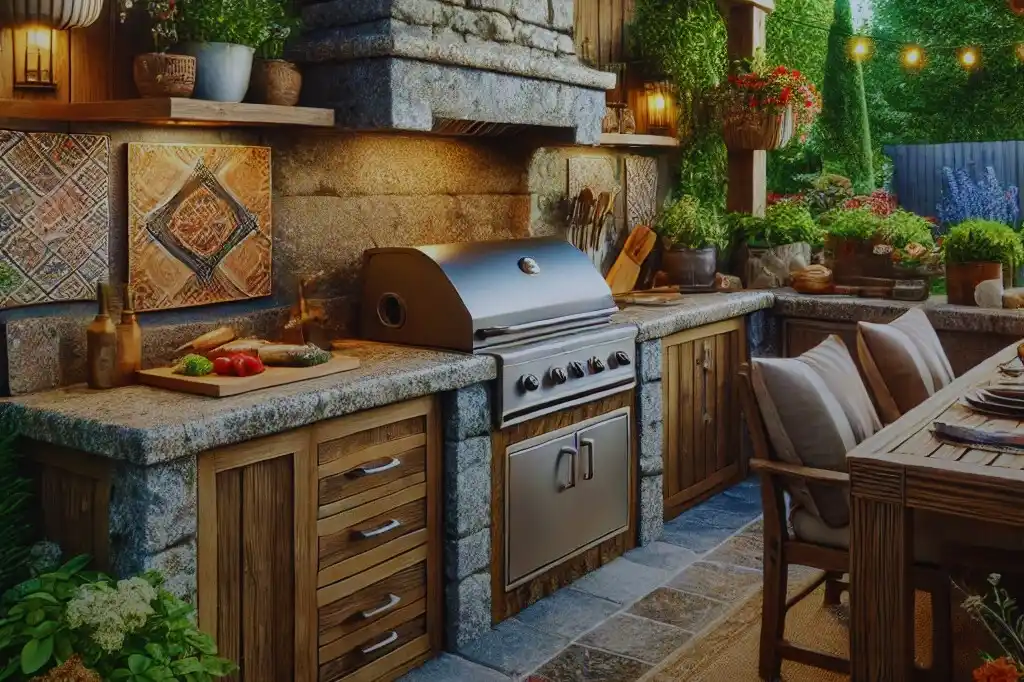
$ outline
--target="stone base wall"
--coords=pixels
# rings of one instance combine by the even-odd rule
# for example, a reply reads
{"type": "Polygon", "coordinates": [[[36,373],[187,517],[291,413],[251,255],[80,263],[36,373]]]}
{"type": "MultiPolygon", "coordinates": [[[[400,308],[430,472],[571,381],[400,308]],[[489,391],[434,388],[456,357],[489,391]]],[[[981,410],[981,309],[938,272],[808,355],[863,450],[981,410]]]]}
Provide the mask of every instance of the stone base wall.
{"type": "Polygon", "coordinates": [[[442,401],[444,429],[444,584],[446,607],[446,640],[449,647],[455,649],[471,641],[491,628],[492,600],[490,574],[491,552],[491,419],[490,392],[487,384],[477,384],[445,395],[442,401]]]}
{"type": "Polygon", "coordinates": [[[661,340],[655,339],[638,344],[637,360],[638,380],[637,394],[636,425],[638,438],[640,469],[639,492],[639,546],[645,546],[655,541],[662,535],[664,522],[663,476],[664,466],[663,455],[664,429],[663,422],[662,363],[661,340]]]}

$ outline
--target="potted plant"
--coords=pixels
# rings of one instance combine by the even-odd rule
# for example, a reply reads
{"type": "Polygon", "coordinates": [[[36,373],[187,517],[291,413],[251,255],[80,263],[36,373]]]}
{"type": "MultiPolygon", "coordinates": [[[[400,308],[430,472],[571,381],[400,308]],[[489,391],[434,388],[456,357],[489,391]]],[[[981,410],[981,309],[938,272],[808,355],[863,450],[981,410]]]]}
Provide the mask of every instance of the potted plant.
{"type": "Polygon", "coordinates": [[[300,22],[288,0],[271,0],[267,3],[269,27],[269,36],[257,49],[257,57],[254,61],[250,85],[250,96],[253,101],[260,103],[287,106],[293,106],[298,103],[302,84],[302,75],[297,65],[283,59],[285,42],[300,26],[300,22]]]}
{"type": "Polygon", "coordinates": [[[1013,264],[1024,262],[1024,247],[1019,234],[1005,224],[993,221],[977,219],[966,221],[952,228],[942,244],[945,257],[948,299],[950,303],[971,306],[976,305],[974,294],[976,286],[985,280],[1002,279],[1004,264],[1011,273],[1013,264]]]}
{"type": "Polygon", "coordinates": [[[170,54],[166,51],[177,43],[177,31],[175,22],[178,14],[178,6],[175,0],[121,0],[120,19],[123,24],[132,10],[144,13],[149,23],[149,28],[153,43],[154,51],[137,55],[133,63],[133,78],[140,95],[144,98],[161,97],[192,97],[196,76],[196,60],[192,56],[180,54],[170,54]]]}
{"type": "Polygon", "coordinates": [[[713,211],[702,206],[695,197],[685,196],[677,201],[668,203],[655,222],[655,232],[661,237],[663,249],[662,258],[662,269],[671,281],[685,291],[710,291],[714,289],[718,252],[727,245],[727,235],[722,223],[713,211]]]}
{"type": "Polygon", "coordinates": [[[764,218],[747,215],[732,219],[736,238],[743,243],[741,271],[749,288],[773,288],[787,285],[791,272],[802,270],[811,264],[812,250],[822,244],[823,232],[804,204],[794,199],[773,204],[767,208],[764,218]]]}
{"type": "Polygon", "coordinates": [[[241,102],[248,90],[255,49],[270,38],[270,5],[280,0],[201,0],[177,1],[176,29],[180,40],[178,51],[196,58],[196,82],[194,96],[199,99],[227,102],[241,102]]]}
{"type": "Polygon", "coordinates": [[[815,87],[800,71],[782,65],[770,69],[765,65],[763,52],[759,52],[752,60],[737,63],[733,72],[724,84],[717,89],[715,98],[721,108],[724,138],[727,148],[738,150],[768,150],[782,148],[797,133],[803,134],[815,120],[820,109],[820,98],[815,87]]]}

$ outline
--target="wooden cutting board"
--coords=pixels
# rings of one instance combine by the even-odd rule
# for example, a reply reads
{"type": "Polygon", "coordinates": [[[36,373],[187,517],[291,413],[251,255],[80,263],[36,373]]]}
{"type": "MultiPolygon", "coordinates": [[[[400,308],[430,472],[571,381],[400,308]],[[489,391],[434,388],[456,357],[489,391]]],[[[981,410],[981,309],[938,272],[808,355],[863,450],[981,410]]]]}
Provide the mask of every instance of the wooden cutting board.
{"type": "Polygon", "coordinates": [[[170,367],[142,370],[136,374],[139,383],[171,390],[218,398],[243,394],[253,391],[321,377],[355,369],[360,366],[360,359],[349,356],[334,354],[333,358],[325,364],[309,367],[267,367],[263,373],[247,377],[222,376],[214,374],[201,377],[191,377],[173,373],[170,367]]]}
{"type": "Polygon", "coordinates": [[[621,252],[606,277],[606,281],[612,290],[613,295],[629,292],[634,288],[640,273],[641,265],[653,249],[657,239],[655,233],[645,226],[637,226],[632,231],[626,241],[621,252]]]}

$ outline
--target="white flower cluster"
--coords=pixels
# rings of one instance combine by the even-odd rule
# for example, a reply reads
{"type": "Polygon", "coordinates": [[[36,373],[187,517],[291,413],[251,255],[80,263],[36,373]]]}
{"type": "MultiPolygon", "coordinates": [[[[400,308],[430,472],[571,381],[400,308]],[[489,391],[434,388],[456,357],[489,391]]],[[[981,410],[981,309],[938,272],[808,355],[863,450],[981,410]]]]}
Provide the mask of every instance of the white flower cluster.
{"type": "Polygon", "coordinates": [[[81,587],[75,597],[67,603],[65,615],[66,623],[73,629],[84,627],[91,629],[93,640],[107,652],[119,651],[126,635],[143,627],[154,611],[150,604],[157,598],[157,590],[140,577],[118,581],[116,588],[104,583],[87,584],[81,587]]]}

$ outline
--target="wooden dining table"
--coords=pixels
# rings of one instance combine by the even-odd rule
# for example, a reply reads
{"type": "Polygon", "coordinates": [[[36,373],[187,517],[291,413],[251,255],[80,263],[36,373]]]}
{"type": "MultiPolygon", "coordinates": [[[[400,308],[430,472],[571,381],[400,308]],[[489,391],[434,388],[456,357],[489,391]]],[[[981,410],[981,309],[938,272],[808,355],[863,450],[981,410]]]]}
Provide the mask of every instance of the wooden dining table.
{"type": "Polygon", "coordinates": [[[975,388],[1004,378],[999,366],[1007,362],[1019,368],[1014,344],[972,369],[913,410],[860,444],[848,456],[851,485],[851,657],[853,682],[910,682],[914,668],[914,588],[911,580],[914,540],[914,513],[921,510],[965,517],[977,523],[979,544],[984,544],[985,525],[1002,524],[1019,527],[1024,535],[1024,455],[954,445],[938,440],[931,430],[936,421],[977,427],[990,431],[1010,431],[1024,434],[1024,421],[979,414],[962,404],[961,398],[975,388]]]}

